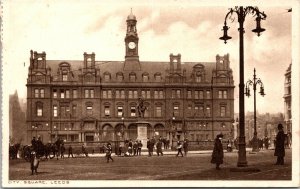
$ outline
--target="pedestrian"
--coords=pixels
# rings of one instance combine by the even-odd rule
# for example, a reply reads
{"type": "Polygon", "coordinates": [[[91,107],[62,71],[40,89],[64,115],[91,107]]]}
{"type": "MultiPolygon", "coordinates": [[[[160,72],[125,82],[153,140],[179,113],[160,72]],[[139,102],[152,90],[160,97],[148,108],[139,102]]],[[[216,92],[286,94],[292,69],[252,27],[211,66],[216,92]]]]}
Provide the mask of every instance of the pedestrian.
{"type": "Polygon", "coordinates": [[[151,146],[151,142],[149,138],[148,137],[147,142],[148,156],[151,157],[151,153],[150,150],[151,146]]]}
{"type": "Polygon", "coordinates": [[[275,147],[275,151],[274,156],[277,156],[277,163],[276,161],[275,165],[284,165],[285,147],[284,149],[285,135],[283,129],[283,128],[282,124],[278,124],[278,132],[276,138],[275,147]]]}
{"type": "Polygon", "coordinates": [[[183,147],[180,141],[177,142],[177,147],[176,147],[178,152],[176,156],[177,158],[179,154],[181,154],[183,158],[182,147],[183,147]]]}
{"type": "Polygon", "coordinates": [[[35,151],[32,151],[30,155],[30,161],[31,173],[33,176],[34,172],[37,174],[37,170],[39,165],[40,160],[35,151]]]}
{"type": "Polygon", "coordinates": [[[132,156],[133,148],[133,144],[131,139],[130,138],[128,145],[128,150],[129,156],[132,156]]]}
{"type": "Polygon", "coordinates": [[[85,144],[83,144],[82,147],[82,153],[87,157],[88,157],[88,153],[86,149],[85,144]]]}
{"type": "Polygon", "coordinates": [[[138,155],[141,156],[141,150],[143,146],[143,145],[141,141],[142,140],[139,140],[138,145],[138,155]]]}
{"type": "Polygon", "coordinates": [[[133,145],[133,152],[134,156],[138,155],[138,144],[136,140],[133,145]]]}
{"type": "Polygon", "coordinates": [[[122,150],[123,148],[121,143],[120,142],[118,149],[118,153],[119,151],[118,155],[121,156],[122,154],[122,150]]]}
{"type": "Polygon", "coordinates": [[[269,150],[268,149],[269,145],[269,140],[267,136],[266,135],[264,139],[264,143],[265,149],[269,150]]]}
{"type": "Polygon", "coordinates": [[[157,154],[159,157],[159,155],[163,156],[162,147],[162,140],[158,140],[157,144],[156,145],[157,154]]]}
{"type": "Polygon", "coordinates": [[[68,152],[68,159],[71,155],[73,159],[72,147],[73,146],[69,145],[68,152]]]}
{"type": "Polygon", "coordinates": [[[110,143],[108,143],[106,149],[106,155],[107,163],[109,163],[109,160],[112,160],[112,163],[114,161],[112,157],[111,156],[112,152],[112,148],[110,143]]]}
{"type": "Polygon", "coordinates": [[[185,139],[183,143],[183,145],[184,155],[187,156],[188,150],[188,145],[189,145],[188,143],[188,139],[185,139]]]}
{"type": "Polygon", "coordinates": [[[216,169],[219,170],[220,170],[220,164],[223,164],[223,159],[224,155],[223,148],[221,140],[222,140],[223,136],[224,135],[220,134],[218,135],[217,135],[214,143],[214,147],[212,155],[211,163],[216,164],[216,169]]]}
{"type": "Polygon", "coordinates": [[[64,143],[62,143],[60,149],[61,154],[61,158],[65,158],[64,157],[65,148],[64,143]]]}
{"type": "Polygon", "coordinates": [[[36,137],[32,137],[34,138],[31,140],[31,145],[34,151],[37,151],[37,144],[36,137]]]}

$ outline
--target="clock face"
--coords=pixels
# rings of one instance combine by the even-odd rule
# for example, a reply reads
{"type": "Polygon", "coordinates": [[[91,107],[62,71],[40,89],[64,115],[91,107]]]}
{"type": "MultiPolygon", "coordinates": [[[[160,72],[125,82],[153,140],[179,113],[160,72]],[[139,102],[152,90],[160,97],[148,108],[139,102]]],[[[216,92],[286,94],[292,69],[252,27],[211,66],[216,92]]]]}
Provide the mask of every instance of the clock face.
{"type": "Polygon", "coordinates": [[[137,45],[133,42],[129,42],[128,46],[130,49],[134,49],[136,46],[137,45]]]}

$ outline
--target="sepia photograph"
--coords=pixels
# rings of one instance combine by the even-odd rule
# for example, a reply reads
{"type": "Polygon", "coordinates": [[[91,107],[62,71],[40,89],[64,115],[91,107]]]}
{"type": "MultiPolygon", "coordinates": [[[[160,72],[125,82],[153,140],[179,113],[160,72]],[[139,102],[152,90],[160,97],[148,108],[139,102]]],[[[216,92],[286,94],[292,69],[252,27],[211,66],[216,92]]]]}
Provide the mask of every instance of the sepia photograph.
{"type": "Polygon", "coordinates": [[[43,1],[31,0],[2,0],[1,33],[1,77],[2,115],[1,120],[2,148],[2,187],[28,188],[37,187],[228,187],[300,187],[299,156],[299,28],[299,0],[280,1],[226,1],[168,0],[163,2],[142,0],[105,1],[101,0],[47,0],[43,1]]]}

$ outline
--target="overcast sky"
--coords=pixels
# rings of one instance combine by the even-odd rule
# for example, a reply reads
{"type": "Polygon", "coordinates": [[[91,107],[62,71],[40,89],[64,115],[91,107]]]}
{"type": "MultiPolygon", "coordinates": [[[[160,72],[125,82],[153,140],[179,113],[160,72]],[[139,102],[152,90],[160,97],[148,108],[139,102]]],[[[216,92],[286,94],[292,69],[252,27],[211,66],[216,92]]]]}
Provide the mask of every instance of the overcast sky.
{"type": "MultiPolygon", "coordinates": [[[[26,0],[22,1],[10,0],[4,4],[3,47],[4,63],[4,90],[11,94],[17,89],[20,97],[26,98],[26,80],[28,72],[30,49],[39,52],[46,51],[48,60],[83,60],[83,53],[96,52],[96,60],[124,60],[125,52],[124,40],[126,29],[126,19],[132,8],[137,18],[137,27],[139,38],[139,55],[141,61],[168,61],[170,53],[176,54],[181,53],[182,61],[209,62],[214,62],[217,54],[222,55],[229,53],[235,81],[235,112],[238,112],[239,57],[239,42],[237,17],[232,24],[228,20],[229,30],[228,34],[233,38],[226,44],[218,38],[223,35],[221,30],[224,22],[224,18],[230,6],[204,6],[194,1],[167,1],[168,3],[160,4],[155,1],[142,1],[138,4],[123,1],[119,3],[103,3],[106,1],[73,1],[67,5],[66,0],[52,1],[34,1],[26,0]]],[[[267,112],[274,113],[284,111],[284,74],[292,60],[291,55],[291,23],[292,13],[287,12],[289,5],[271,7],[267,6],[259,6],[260,10],[266,13],[267,19],[261,22],[261,26],[267,30],[259,37],[250,31],[256,27],[255,18],[250,15],[246,17],[245,26],[245,81],[253,77],[253,67],[257,69],[257,76],[264,82],[266,97],[257,96],[257,110],[261,113],[267,112]]],[[[253,95],[249,98],[245,98],[245,111],[253,111],[253,95]]]]}

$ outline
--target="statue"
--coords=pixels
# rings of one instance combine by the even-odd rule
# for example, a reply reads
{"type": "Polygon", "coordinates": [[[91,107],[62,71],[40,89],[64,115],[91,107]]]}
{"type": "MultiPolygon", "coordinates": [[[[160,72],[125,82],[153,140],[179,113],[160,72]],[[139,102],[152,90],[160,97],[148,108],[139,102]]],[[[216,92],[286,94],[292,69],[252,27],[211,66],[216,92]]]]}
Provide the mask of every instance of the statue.
{"type": "Polygon", "coordinates": [[[144,118],[144,115],[146,108],[144,105],[144,103],[143,99],[139,98],[138,100],[139,102],[137,107],[138,113],[138,117],[144,118]]]}

